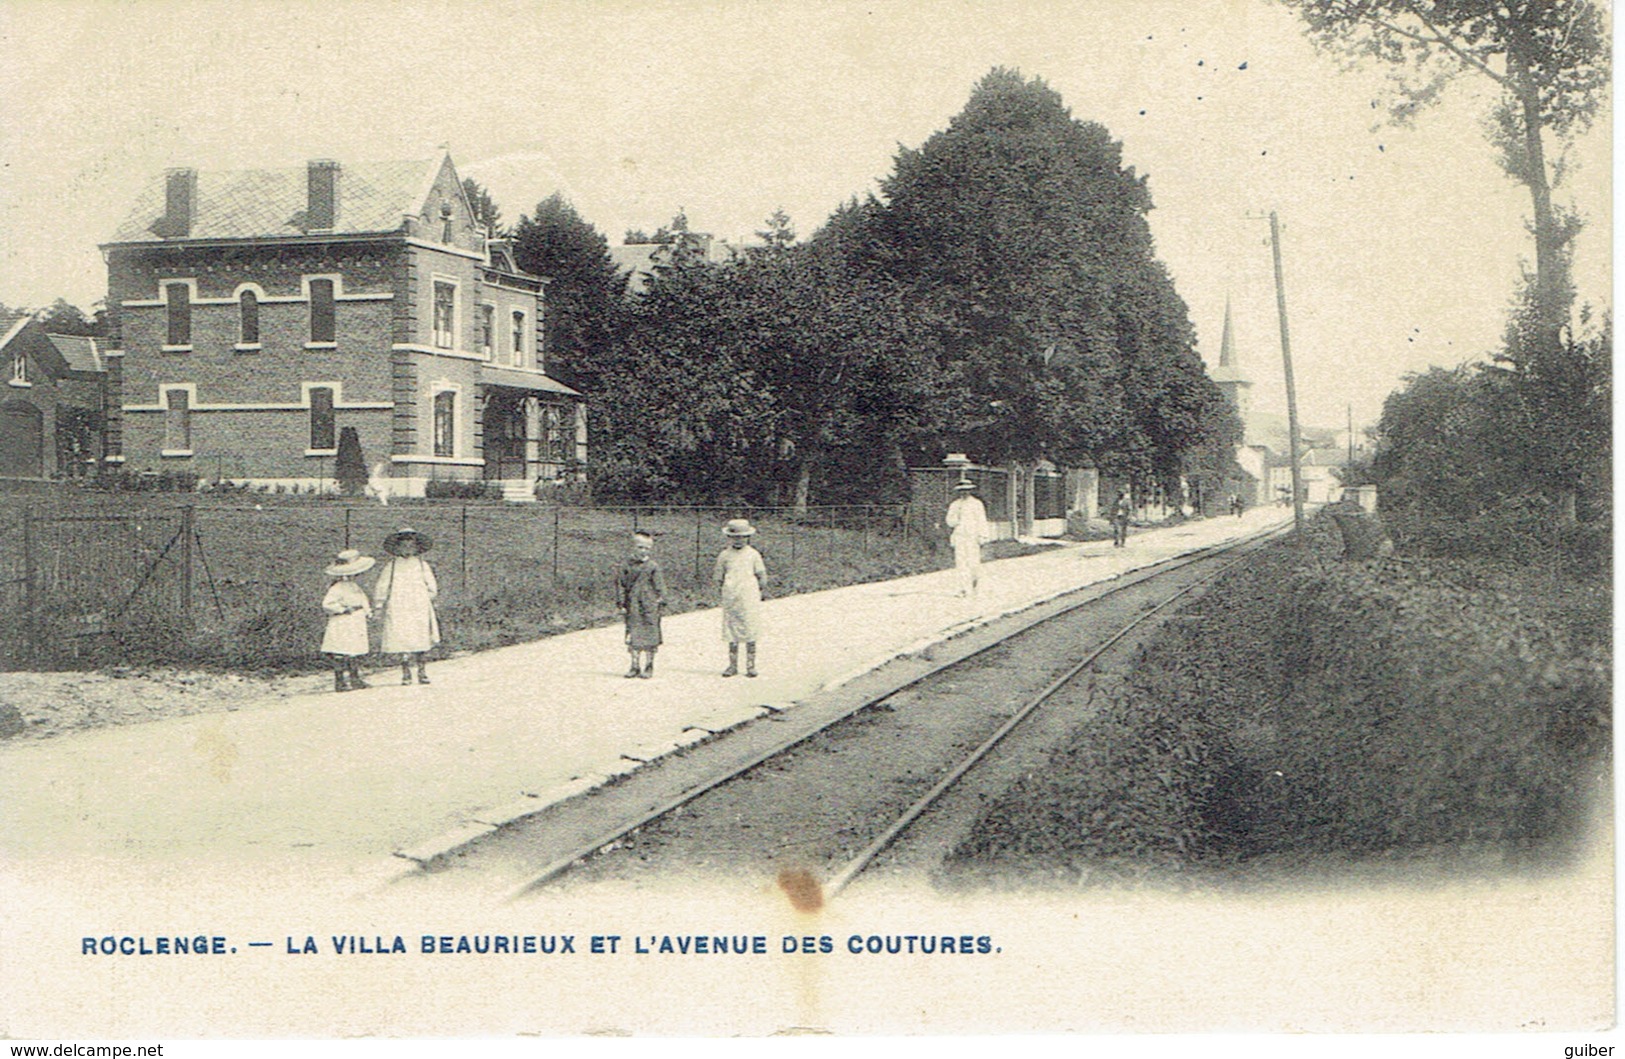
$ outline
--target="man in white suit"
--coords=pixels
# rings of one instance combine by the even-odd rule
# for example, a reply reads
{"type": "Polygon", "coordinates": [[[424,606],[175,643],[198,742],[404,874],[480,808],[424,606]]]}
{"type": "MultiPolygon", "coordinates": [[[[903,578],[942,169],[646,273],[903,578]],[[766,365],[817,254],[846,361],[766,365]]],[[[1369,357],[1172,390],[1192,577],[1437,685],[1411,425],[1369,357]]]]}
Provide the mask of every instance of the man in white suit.
{"type": "Polygon", "coordinates": [[[975,483],[963,478],[955,486],[956,498],[950,503],[946,513],[945,522],[950,531],[950,541],[954,549],[955,563],[961,580],[960,596],[973,595],[978,591],[979,585],[982,546],[990,537],[985,508],[981,500],[974,495],[975,483]]]}

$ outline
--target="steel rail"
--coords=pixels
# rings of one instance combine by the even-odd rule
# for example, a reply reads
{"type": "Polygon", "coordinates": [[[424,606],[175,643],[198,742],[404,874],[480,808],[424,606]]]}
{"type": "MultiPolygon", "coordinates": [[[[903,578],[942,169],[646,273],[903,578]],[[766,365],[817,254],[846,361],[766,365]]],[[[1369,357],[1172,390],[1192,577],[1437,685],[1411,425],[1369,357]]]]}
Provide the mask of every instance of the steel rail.
{"type": "Polygon", "coordinates": [[[1227,564],[1205,577],[1191,583],[1136,617],[1028,701],[958,765],[908,808],[890,827],[856,855],[822,888],[825,901],[837,895],[944,793],[955,784],[1025,719],[1142,623],[1196,589],[1209,583],[1245,560],[1243,556],[1227,564]]]}
{"type": "MultiPolygon", "coordinates": [[[[1023,633],[1119,593],[1225,553],[1281,535],[1283,529],[1277,526],[1219,545],[1210,546],[1142,569],[1142,577],[1124,578],[1100,594],[1081,600],[1033,623],[1014,630],[954,660],[932,668],[863,702],[788,742],[767,749],[729,771],[715,776],[660,802],[628,823],[614,825],[588,843],[582,843],[546,863],[540,870],[510,891],[503,903],[518,901],[606,846],[808,740],[836,724],[944,672],[987,653],[1023,633]]],[[[1185,588],[1137,617],[1042,693],[1047,697],[1147,618],[1194,588],[1206,583],[1239,563],[1239,559],[1185,588]]],[[[887,831],[887,845],[919,814],[915,812],[907,820],[887,831]]],[[[851,865],[836,877],[842,888],[862,869],[850,870],[851,865]]],[[[1001,740],[1020,718],[1007,722],[996,735],[1001,740]]],[[[838,892],[833,881],[824,891],[826,899],[838,892]]],[[[956,771],[955,779],[976,762],[972,760],[956,771]]],[[[1031,703],[1021,713],[1022,718],[1036,707],[1031,703]]],[[[932,800],[942,792],[933,787],[932,800]]],[[[990,747],[979,748],[977,759],[990,747]]]]}

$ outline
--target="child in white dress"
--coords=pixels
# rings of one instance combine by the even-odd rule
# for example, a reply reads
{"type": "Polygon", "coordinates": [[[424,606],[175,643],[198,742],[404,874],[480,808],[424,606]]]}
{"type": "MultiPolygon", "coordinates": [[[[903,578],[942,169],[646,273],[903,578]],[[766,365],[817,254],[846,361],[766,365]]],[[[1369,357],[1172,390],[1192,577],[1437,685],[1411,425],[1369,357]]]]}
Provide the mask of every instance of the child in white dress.
{"type": "Polygon", "coordinates": [[[403,528],[385,539],[384,549],[394,557],[382,569],[374,587],[374,605],[382,619],[380,652],[400,655],[403,685],[412,683],[412,664],[415,660],[417,683],[430,684],[425,667],[426,654],[441,638],[434,602],[439,590],[433,570],[421,555],[433,546],[427,535],[410,528],[403,528]]]}
{"type": "Polygon", "coordinates": [[[330,659],[336,692],[369,687],[359,673],[359,658],[369,653],[368,623],[372,609],[366,593],[355,581],[356,576],[372,568],[376,561],[351,548],[338,553],[336,561],[324,570],[327,575],[335,579],[323,598],[322,608],[328,616],[320,651],[330,659]]]}

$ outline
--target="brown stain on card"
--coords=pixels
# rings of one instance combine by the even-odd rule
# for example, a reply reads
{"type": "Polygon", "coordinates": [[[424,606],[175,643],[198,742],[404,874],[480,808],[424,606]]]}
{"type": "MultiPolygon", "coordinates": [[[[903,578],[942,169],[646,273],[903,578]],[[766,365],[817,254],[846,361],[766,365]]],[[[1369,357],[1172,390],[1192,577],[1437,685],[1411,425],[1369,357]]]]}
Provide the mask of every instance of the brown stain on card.
{"type": "Polygon", "coordinates": [[[803,868],[785,868],[777,874],[777,885],[785,894],[796,911],[806,913],[820,911],[826,902],[820,883],[810,870],[803,868]]]}
{"type": "Polygon", "coordinates": [[[193,751],[203,759],[205,765],[222,784],[230,781],[232,769],[240,755],[235,742],[225,735],[223,725],[216,724],[200,732],[192,747],[193,751]]]}

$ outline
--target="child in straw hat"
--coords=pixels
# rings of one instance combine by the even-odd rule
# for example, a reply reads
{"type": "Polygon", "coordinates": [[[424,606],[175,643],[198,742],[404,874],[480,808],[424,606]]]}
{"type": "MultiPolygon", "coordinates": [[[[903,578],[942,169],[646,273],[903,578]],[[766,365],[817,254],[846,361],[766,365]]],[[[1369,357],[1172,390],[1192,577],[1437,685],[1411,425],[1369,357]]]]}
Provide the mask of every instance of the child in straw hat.
{"type": "Polygon", "coordinates": [[[322,607],[328,616],[320,651],[330,659],[334,676],[335,692],[370,686],[360,676],[358,659],[369,652],[368,623],[373,612],[367,596],[354,578],[373,567],[375,560],[351,548],[337,553],[335,562],[323,571],[334,580],[323,598],[322,607]]]}
{"type": "Polygon", "coordinates": [[[721,676],[729,678],[738,674],[738,651],[741,641],[746,645],[746,677],[757,677],[756,646],[762,626],[761,605],[766,583],[765,565],[760,554],[748,541],[756,532],[746,518],[729,520],[722,531],[730,545],[719,554],[715,566],[714,579],[723,611],[723,637],[729,644],[729,662],[721,676]]]}
{"type": "Polygon", "coordinates": [[[374,605],[382,617],[380,651],[401,656],[402,684],[412,684],[412,662],[416,662],[416,675],[418,684],[430,684],[425,667],[425,655],[441,638],[434,602],[439,590],[433,570],[421,556],[433,546],[427,535],[409,527],[400,529],[384,540],[383,548],[393,557],[382,569],[374,587],[374,605]]]}

